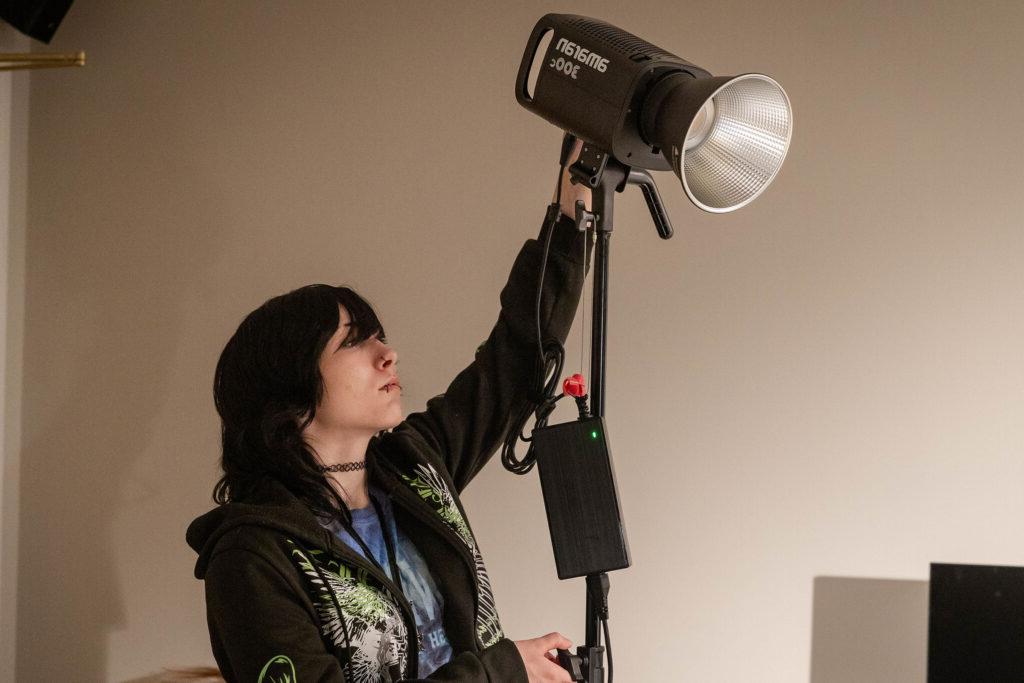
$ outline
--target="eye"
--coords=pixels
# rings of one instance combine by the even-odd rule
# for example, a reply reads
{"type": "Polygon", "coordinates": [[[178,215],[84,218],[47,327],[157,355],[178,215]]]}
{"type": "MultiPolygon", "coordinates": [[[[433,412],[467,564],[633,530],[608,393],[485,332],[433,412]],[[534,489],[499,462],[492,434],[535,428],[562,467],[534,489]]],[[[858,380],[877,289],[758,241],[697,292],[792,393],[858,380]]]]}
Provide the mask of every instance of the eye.
{"type": "Polygon", "coordinates": [[[385,337],[381,335],[373,335],[370,337],[368,337],[360,342],[346,342],[341,345],[342,348],[350,348],[362,345],[373,339],[379,339],[383,344],[387,344],[387,341],[385,337]]]}
{"type": "Polygon", "coordinates": [[[353,348],[357,346],[360,342],[355,341],[356,334],[350,334],[348,338],[342,342],[339,346],[339,348],[353,348]]]}

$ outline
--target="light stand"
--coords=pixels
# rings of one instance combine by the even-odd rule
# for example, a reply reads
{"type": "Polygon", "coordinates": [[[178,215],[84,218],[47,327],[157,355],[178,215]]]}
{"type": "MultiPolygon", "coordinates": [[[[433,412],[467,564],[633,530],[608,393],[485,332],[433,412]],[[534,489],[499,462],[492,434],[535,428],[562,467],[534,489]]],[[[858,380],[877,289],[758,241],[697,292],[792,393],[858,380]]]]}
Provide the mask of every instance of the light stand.
{"type": "MultiPolygon", "coordinates": [[[[587,576],[586,640],[575,655],[559,650],[559,661],[576,682],[604,683],[602,626],[607,629],[609,580],[606,572],[631,566],[604,426],[604,406],[609,248],[614,216],[614,195],[633,183],[641,188],[659,235],[668,240],[673,230],[649,171],[674,171],[689,199],[702,210],[725,214],[753,201],[773,181],[787,153],[792,133],[792,112],[788,97],[778,83],[763,74],[717,75],[604,21],[577,15],[547,14],[538,21],[527,43],[516,81],[516,99],[523,107],[585,141],[579,158],[570,168],[572,181],[585,183],[593,192],[590,212],[577,200],[575,216],[578,229],[594,228],[596,241],[593,301],[590,415],[586,414],[585,396],[566,387],[565,393],[576,397],[581,411],[580,421],[551,426],[541,425],[550,409],[539,415],[530,451],[522,461],[515,461],[513,444],[506,443],[505,466],[522,475],[537,461],[559,579],[587,576]]],[[[609,647],[609,679],[612,672],[609,647]]]]}
{"type": "MultiPolygon", "coordinates": [[[[590,411],[593,417],[603,418],[605,385],[609,247],[614,223],[614,196],[630,184],[640,185],[660,238],[667,239],[673,235],[673,230],[656,185],[650,175],[642,169],[632,169],[592,145],[585,143],[579,157],[570,170],[574,182],[580,182],[592,188],[592,211],[586,211],[581,200],[576,204],[576,223],[581,229],[593,224],[596,239],[594,263],[590,411]]],[[[574,681],[604,683],[603,648],[601,644],[601,628],[608,618],[608,597],[610,582],[607,573],[599,572],[586,575],[586,630],[585,644],[577,648],[576,657],[565,651],[559,651],[560,662],[570,673],[574,681]]]]}

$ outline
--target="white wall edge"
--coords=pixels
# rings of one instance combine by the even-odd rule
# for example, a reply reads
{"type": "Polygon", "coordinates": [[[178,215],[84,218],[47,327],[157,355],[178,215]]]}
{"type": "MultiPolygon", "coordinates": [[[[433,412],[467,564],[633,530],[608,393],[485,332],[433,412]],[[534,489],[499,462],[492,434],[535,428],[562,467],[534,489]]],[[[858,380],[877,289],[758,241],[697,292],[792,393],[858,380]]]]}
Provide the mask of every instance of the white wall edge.
{"type": "MultiPolygon", "coordinates": [[[[0,74],[0,256],[0,388],[3,394],[3,409],[0,413],[0,680],[16,681],[17,592],[22,387],[25,285],[25,250],[27,198],[27,148],[29,81],[28,72],[8,72],[0,74]]],[[[0,28],[0,52],[30,52],[30,40],[5,23],[0,28]]]]}

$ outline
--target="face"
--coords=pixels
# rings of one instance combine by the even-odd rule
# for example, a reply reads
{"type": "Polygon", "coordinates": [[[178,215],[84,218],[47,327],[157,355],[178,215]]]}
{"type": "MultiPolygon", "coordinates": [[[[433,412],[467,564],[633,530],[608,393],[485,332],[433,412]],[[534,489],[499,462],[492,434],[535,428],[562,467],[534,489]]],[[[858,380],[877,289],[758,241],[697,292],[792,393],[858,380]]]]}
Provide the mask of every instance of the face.
{"type": "Polygon", "coordinates": [[[346,309],[339,305],[339,327],[326,345],[320,357],[319,365],[324,384],[324,392],[314,420],[306,429],[311,429],[321,438],[333,439],[367,437],[395,426],[402,421],[401,391],[396,372],[397,353],[376,335],[354,345],[346,346],[341,345],[349,332],[350,316],[346,309]]]}

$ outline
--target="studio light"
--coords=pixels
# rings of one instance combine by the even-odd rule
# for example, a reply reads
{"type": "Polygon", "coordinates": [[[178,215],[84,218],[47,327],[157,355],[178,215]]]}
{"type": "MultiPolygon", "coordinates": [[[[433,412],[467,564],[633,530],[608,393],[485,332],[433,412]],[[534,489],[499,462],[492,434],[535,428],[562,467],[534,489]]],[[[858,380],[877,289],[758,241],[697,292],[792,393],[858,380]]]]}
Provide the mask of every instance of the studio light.
{"type": "Polygon", "coordinates": [[[784,89],[770,77],[755,73],[717,78],[702,68],[610,24],[583,16],[548,14],[536,24],[525,49],[517,78],[516,97],[524,107],[611,155],[625,166],[656,171],[673,170],[691,201],[702,210],[719,213],[740,209],[764,191],[778,173],[789,146],[792,130],[792,109],[784,89]]]}
{"type": "MultiPolygon", "coordinates": [[[[608,640],[608,572],[626,568],[631,562],[618,496],[604,412],[610,239],[614,225],[614,197],[629,185],[640,186],[659,236],[668,240],[673,230],[650,171],[674,171],[689,199],[699,208],[712,213],[730,212],[755,200],[775,178],[785,158],[792,135],[792,109],[782,86],[768,76],[754,73],[716,78],[704,69],[606,22],[582,16],[547,14],[536,24],[526,45],[516,79],[516,98],[524,107],[564,130],[559,178],[567,167],[572,183],[584,183],[592,189],[590,207],[581,199],[574,201],[576,228],[595,231],[589,407],[582,375],[568,379],[564,393],[575,398],[581,412],[579,421],[549,426],[538,421],[527,456],[521,462],[503,454],[503,463],[518,474],[526,474],[535,459],[539,472],[559,579],[586,576],[586,634],[575,655],[559,649],[558,661],[576,682],[604,683],[604,649],[601,634],[608,640]],[[583,141],[578,158],[567,163],[577,138],[583,141]]],[[[608,641],[608,681],[612,679],[611,645],[608,641]]],[[[552,206],[556,216],[563,208],[557,196],[552,206]]],[[[544,421],[554,401],[545,402],[544,421]]],[[[546,373],[549,359],[542,353],[546,373]]]]}

